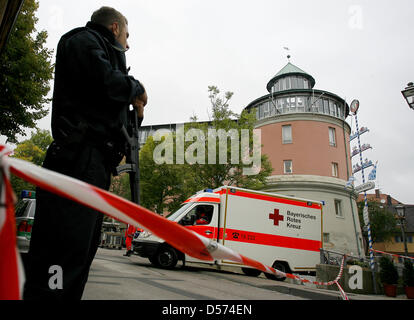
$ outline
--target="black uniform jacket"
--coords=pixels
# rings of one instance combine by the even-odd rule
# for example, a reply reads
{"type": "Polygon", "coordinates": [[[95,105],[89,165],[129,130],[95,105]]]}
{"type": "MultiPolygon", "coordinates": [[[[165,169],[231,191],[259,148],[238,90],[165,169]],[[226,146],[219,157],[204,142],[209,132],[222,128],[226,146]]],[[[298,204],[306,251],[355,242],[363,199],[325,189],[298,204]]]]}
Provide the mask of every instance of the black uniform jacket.
{"type": "Polygon", "coordinates": [[[125,57],[125,51],[115,38],[111,31],[100,25],[88,22],[86,26],[74,29],[62,36],[58,45],[56,59],[54,89],[52,107],[52,135],[56,141],[80,143],[79,139],[86,139],[104,142],[110,140],[114,142],[123,141],[121,130],[122,125],[127,126],[127,115],[133,97],[141,95],[145,90],[139,81],[128,75],[125,57]]]}

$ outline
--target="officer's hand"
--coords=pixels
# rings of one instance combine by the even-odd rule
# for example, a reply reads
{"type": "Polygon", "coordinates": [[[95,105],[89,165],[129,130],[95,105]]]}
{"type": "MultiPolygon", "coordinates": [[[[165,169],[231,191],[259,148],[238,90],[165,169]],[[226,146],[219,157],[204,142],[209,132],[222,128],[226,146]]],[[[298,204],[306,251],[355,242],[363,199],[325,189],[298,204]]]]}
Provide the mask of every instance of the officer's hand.
{"type": "Polygon", "coordinates": [[[146,90],[143,84],[139,82],[140,86],[143,88],[144,92],[140,95],[134,98],[134,100],[138,99],[142,101],[143,105],[146,106],[148,100],[148,96],[147,95],[146,90]]]}
{"type": "Polygon", "coordinates": [[[137,110],[139,119],[144,117],[144,104],[142,100],[139,100],[136,96],[133,101],[133,107],[137,110]]]}

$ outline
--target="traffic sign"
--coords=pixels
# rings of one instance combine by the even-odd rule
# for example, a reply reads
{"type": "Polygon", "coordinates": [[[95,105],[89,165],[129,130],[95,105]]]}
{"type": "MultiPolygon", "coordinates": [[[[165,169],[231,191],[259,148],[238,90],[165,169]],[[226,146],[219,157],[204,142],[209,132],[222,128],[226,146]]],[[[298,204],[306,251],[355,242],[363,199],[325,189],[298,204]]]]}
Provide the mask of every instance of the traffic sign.
{"type": "Polygon", "coordinates": [[[368,182],[363,184],[362,184],[356,187],[355,188],[354,192],[358,193],[370,190],[375,188],[375,182],[371,181],[368,182]]]}

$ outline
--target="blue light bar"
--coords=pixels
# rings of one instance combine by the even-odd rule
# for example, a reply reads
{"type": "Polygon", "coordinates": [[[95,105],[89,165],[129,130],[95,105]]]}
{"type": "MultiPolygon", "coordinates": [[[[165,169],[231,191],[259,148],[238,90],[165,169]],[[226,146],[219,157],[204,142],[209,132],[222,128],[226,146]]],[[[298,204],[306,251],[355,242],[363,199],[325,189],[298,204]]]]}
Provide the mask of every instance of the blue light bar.
{"type": "Polygon", "coordinates": [[[26,190],[22,190],[21,195],[22,200],[24,198],[35,199],[36,193],[35,191],[26,190]]]}

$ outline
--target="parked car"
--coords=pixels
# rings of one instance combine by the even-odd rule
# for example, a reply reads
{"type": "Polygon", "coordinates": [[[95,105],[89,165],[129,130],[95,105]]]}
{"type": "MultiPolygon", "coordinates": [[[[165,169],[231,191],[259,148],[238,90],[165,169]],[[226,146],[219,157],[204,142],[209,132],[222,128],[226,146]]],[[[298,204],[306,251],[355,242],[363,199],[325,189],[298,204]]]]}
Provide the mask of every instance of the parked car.
{"type": "Polygon", "coordinates": [[[15,207],[15,215],[17,234],[17,244],[18,248],[21,253],[27,253],[30,245],[31,233],[34,220],[36,203],[35,195],[35,191],[28,191],[24,190],[26,191],[22,191],[21,198],[17,203],[15,207]]]}

